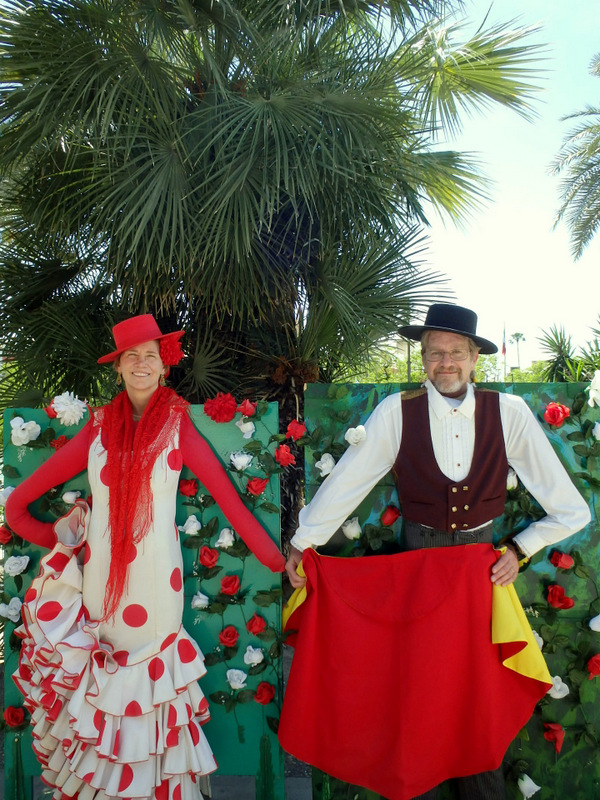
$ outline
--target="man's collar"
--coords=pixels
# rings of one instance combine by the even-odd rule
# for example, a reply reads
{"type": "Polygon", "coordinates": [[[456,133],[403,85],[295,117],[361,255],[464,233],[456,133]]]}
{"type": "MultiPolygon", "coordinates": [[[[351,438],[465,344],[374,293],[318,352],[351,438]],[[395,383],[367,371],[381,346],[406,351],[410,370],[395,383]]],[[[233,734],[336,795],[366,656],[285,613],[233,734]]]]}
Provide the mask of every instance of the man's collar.
{"type": "Polygon", "coordinates": [[[434,386],[429,379],[424,383],[427,389],[429,406],[440,419],[450,413],[454,407],[466,418],[473,418],[475,411],[475,403],[474,388],[472,383],[467,384],[466,394],[464,400],[457,406],[449,402],[434,386]]]}

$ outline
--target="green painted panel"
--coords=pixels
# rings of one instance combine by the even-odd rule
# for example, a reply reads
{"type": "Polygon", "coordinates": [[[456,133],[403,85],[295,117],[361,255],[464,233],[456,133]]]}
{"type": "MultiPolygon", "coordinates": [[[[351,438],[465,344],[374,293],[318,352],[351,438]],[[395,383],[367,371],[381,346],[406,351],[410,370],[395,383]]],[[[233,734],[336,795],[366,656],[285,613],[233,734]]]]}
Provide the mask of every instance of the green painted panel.
{"type": "MultiPolygon", "coordinates": [[[[282,691],[281,580],[255,559],[240,542],[228,551],[221,550],[215,569],[208,570],[198,562],[199,548],[205,544],[214,546],[221,530],[229,525],[220,510],[199,486],[195,497],[178,496],[177,524],[183,526],[188,516],[194,515],[202,525],[198,540],[182,534],[185,582],[184,626],[196,640],[206,657],[207,673],[201,680],[201,687],[211,702],[211,719],[204,729],[219,765],[218,774],[256,775],[257,800],[284,797],[283,758],[275,733],[280,711],[282,691]],[[218,597],[221,579],[227,575],[238,575],[241,585],[233,603],[221,604],[218,597]],[[241,669],[247,674],[246,689],[233,691],[225,678],[228,669],[241,669]],[[273,701],[263,705],[255,700],[255,690],[262,681],[275,688],[273,701]],[[219,644],[219,635],[226,626],[233,626],[240,636],[234,646],[226,648],[219,644]],[[256,666],[245,665],[243,658],[248,645],[263,650],[264,660],[256,666]],[[205,610],[191,609],[191,598],[199,592],[207,596],[209,605],[205,610]],[[264,622],[264,630],[253,635],[245,626],[256,613],[264,622]]],[[[272,460],[275,444],[269,444],[270,437],[278,432],[278,404],[267,404],[255,421],[256,430],[251,439],[244,439],[234,420],[228,423],[215,423],[203,414],[202,406],[191,407],[194,422],[230,473],[231,480],[272,538],[279,544],[279,469],[272,460]],[[255,500],[244,491],[249,476],[265,477],[265,471],[272,475],[264,494],[255,500]],[[231,469],[230,453],[244,450],[254,455],[251,466],[243,473],[231,469]]],[[[80,426],[64,427],[41,410],[17,409],[5,413],[4,477],[6,486],[15,486],[55,451],[49,442],[64,434],[70,439],[80,426]],[[10,440],[10,420],[16,415],[37,422],[43,430],[37,440],[29,445],[15,447],[10,440]]],[[[5,730],[5,800],[24,800],[31,796],[31,776],[40,772],[31,748],[29,731],[5,730]],[[20,786],[19,751],[25,781],[20,786]]],[[[5,601],[14,596],[23,597],[44,552],[25,542],[17,541],[7,547],[6,555],[28,555],[31,560],[25,574],[5,580],[5,601]]],[[[52,519],[67,511],[60,497],[65,490],[79,490],[84,497],[90,492],[85,473],[64,485],[53,495],[38,501],[34,509],[39,518],[52,519]]],[[[8,620],[5,627],[5,706],[20,706],[22,698],[10,677],[17,667],[18,655],[12,633],[15,625],[8,620]]],[[[194,478],[185,468],[181,478],[194,478]]]]}
{"type": "MultiPolygon", "coordinates": [[[[586,384],[489,384],[485,387],[520,395],[534,412],[561,460],[590,507],[593,519],[586,529],[560,543],[557,547],[537,554],[518,578],[516,587],[533,629],[544,638],[543,650],[552,676],[559,676],[569,689],[567,696],[556,700],[547,695],[538,705],[531,720],[507,752],[508,800],[522,800],[516,779],[525,772],[541,787],[534,797],[538,800],[586,800],[600,796],[600,677],[591,678],[587,666],[591,658],[600,652],[600,633],[590,629],[589,620],[600,613],[598,522],[600,483],[600,443],[593,434],[593,426],[600,418],[600,408],[587,405],[586,384]],[[573,608],[556,610],[546,601],[549,584],[559,584],[574,601],[573,608]],[[561,427],[553,427],[542,419],[549,402],[559,402],[570,409],[570,415],[561,427]],[[544,723],[559,722],[566,732],[560,755],[544,736],[544,723]],[[575,561],[569,569],[556,568],[549,559],[554,549],[570,554],[575,561]]],[[[380,400],[392,392],[417,386],[367,385],[309,385],[305,396],[305,417],[310,439],[306,452],[307,498],[312,497],[322,480],[314,463],[327,451],[338,459],[348,446],[343,437],[347,429],[363,423],[380,400]]],[[[338,532],[327,546],[327,552],[350,556],[365,552],[384,553],[401,549],[401,521],[394,523],[392,539],[382,538],[381,513],[388,503],[397,503],[397,495],[389,474],[356,509],[364,534],[359,542],[350,542],[338,532]]],[[[505,515],[495,521],[495,539],[523,528],[536,512],[536,503],[521,486],[507,493],[505,515]]],[[[314,770],[312,795],[318,800],[375,800],[378,796],[314,770]]],[[[444,798],[455,796],[448,785],[441,794],[444,798]]]]}

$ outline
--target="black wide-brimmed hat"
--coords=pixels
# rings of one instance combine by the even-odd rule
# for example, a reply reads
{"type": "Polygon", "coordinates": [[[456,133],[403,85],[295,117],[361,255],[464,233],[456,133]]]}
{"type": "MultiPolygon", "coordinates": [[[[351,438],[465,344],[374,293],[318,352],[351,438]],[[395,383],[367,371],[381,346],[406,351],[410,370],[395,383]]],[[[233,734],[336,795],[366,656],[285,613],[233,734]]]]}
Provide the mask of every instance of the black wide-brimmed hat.
{"type": "Polygon", "coordinates": [[[472,310],[456,305],[439,303],[430,305],[424,325],[405,325],[398,330],[403,336],[420,341],[424,332],[429,330],[447,332],[466,336],[473,340],[480,349],[481,354],[493,354],[498,352],[497,346],[492,342],[476,334],[477,316],[472,310]]]}

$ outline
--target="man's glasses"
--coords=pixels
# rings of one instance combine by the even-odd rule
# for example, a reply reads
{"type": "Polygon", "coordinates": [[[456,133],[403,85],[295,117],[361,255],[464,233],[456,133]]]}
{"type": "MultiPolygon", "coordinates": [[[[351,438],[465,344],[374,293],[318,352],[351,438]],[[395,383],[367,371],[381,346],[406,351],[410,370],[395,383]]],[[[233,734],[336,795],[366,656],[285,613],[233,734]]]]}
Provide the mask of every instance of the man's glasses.
{"type": "Polygon", "coordinates": [[[452,361],[463,361],[467,359],[469,355],[469,349],[454,349],[456,350],[446,351],[436,350],[426,351],[425,356],[426,360],[433,362],[442,361],[446,353],[452,361]]]}

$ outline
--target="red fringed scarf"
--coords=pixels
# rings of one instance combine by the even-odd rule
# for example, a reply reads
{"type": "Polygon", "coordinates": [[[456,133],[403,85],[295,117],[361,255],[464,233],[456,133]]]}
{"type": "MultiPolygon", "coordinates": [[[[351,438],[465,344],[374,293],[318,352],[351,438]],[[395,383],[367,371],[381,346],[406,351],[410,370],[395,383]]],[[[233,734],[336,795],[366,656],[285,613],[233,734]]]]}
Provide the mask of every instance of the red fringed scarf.
{"type": "Polygon", "coordinates": [[[102,440],[107,452],[107,465],[109,496],[109,518],[111,542],[111,559],[109,576],[104,599],[104,619],[110,619],[116,612],[127,585],[128,566],[131,548],[146,535],[152,523],[152,509],[153,501],[150,480],[152,470],[158,456],[172,441],[180,425],[182,415],[190,404],[181,398],[171,389],[159,386],[152,396],[138,424],[134,426],[132,405],[125,390],[102,410],[102,440]]]}

